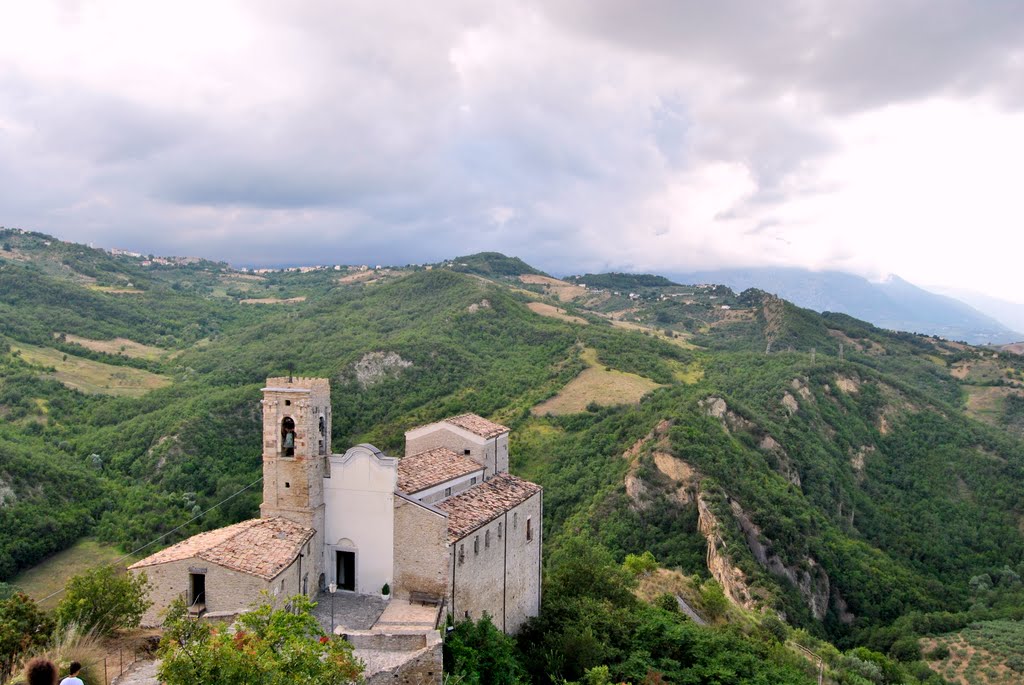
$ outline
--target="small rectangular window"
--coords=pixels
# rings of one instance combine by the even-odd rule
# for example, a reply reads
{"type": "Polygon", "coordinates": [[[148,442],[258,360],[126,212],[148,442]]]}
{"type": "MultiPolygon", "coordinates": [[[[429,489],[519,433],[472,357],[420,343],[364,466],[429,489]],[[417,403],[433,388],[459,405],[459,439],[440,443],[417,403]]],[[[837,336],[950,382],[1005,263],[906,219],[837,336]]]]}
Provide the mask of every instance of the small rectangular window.
{"type": "Polygon", "coordinates": [[[446,497],[450,497],[452,493],[452,488],[450,487],[446,487],[444,491],[444,496],[446,497]]]}
{"type": "Polygon", "coordinates": [[[532,541],[533,537],[532,520],[529,516],[526,521],[526,537],[527,541],[532,541]]]}
{"type": "Polygon", "coordinates": [[[460,565],[464,563],[465,553],[464,544],[459,546],[458,561],[460,565]]]}
{"type": "Polygon", "coordinates": [[[490,545],[490,531],[488,530],[486,531],[485,532],[485,539],[484,537],[485,543],[485,549],[488,549],[490,545]]]}
{"type": "Polygon", "coordinates": [[[499,522],[497,528],[497,536],[500,540],[502,538],[503,528],[503,524],[499,522]]]}
{"type": "Polygon", "coordinates": [[[477,476],[476,478],[475,476],[471,478],[470,483],[471,485],[475,485],[477,482],[477,476]]]}
{"type": "Polygon", "coordinates": [[[479,536],[475,536],[474,543],[474,554],[479,554],[479,536]]]}
{"type": "Polygon", "coordinates": [[[518,513],[514,511],[513,518],[513,525],[514,529],[517,529],[518,525],[518,513]]]}
{"type": "Polygon", "coordinates": [[[467,456],[471,454],[471,450],[469,449],[464,449],[463,453],[467,456]]]}

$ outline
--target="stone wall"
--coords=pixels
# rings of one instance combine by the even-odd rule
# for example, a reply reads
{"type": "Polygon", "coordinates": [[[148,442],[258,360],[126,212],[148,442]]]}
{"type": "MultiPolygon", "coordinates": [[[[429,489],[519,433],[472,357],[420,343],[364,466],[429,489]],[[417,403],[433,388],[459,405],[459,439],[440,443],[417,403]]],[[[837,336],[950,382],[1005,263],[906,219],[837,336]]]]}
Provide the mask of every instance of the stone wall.
{"type": "Polygon", "coordinates": [[[411,496],[419,501],[430,504],[438,502],[460,493],[483,481],[483,471],[481,470],[452,479],[418,492],[411,496]]]}
{"type": "Polygon", "coordinates": [[[356,656],[362,658],[367,665],[365,685],[440,685],[443,678],[443,659],[442,644],[439,639],[434,645],[418,651],[401,655],[399,663],[394,663],[394,657],[387,657],[397,653],[384,654],[368,651],[356,650],[356,656]],[[374,662],[378,660],[386,661],[379,666],[374,662]]]}
{"type": "Polygon", "coordinates": [[[485,468],[485,479],[490,478],[495,472],[508,472],[508,434],[499,435],[495,438],[485,439],[458,427],[440,422],[407,432],[405,454],[407,456],[442,447],[446,447],[475,461],[485,468]]]}
{"type": "Polygon", "coordinates": [[[148,597],[153,603],[142,618],[142,625],[148,627],[161,625],[163,620],[162,614],[174,599],[181,597],[189,601],[191,569],[199,570],[205,569],[206,614],[214,614],[222,616],[241,613],[261,600],[260,592],[267,591],[273,597],[287,597],[302,593],[302,577],[308,575],[307,592],[311,596],[316,594],[316,578],[312,575],[314,568],[305,561],[311,558],[310,552],[312,541],[303,546],[303,559],[297,559],[270,581],[252,575],[229,569],[199,558],[192,558],[145,567],[130,572],[137,574],[145,573],[150,584],[148,597]]]}
{"type": "Polygon", "coordinates": [[[540,568],[542,549],[542,496],[538,494],[456,542],[452,547],[449,558],[452,569],[448,595],[449,609],[456,620],[479,619],[486,611],[498,628],[514,634],[528,618],[539,614],[540,598],[540,568]],[[527,539],[527,528],[532,528],[532,539],[527,539]]]}
{"type": "Polygon", "coordinates": [[[395,497],[394,524],[394,579],[392,591],[398,599],[408,599],[410,591],[426,592],[444,598],[449,584],[448,572],[447,517],[440,513],[399,497],[395,497]]]}

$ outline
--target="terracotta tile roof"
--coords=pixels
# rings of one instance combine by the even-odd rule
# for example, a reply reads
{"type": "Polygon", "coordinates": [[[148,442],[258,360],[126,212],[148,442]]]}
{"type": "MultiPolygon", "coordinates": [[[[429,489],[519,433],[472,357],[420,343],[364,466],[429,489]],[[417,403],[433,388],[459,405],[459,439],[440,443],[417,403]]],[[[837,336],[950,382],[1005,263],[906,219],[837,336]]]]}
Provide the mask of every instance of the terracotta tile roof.
{"type": "Polygon", "coordinates": [[[291,564],[299,553],[301,548],[313,535],[314,531],[286,519],[275,517],[263,519],[253,519],[212,531],[198,534],[158,552],[128,567],[134,569],[193,558],[201,559],[231,569],[270,580],[291,564]]]}
{"type": "Polygon", "coordinates": [[[447,423],[464,429],[484,438],[491,438],[506,432],[509,432],[509,428],[483,418],[475,414],[469,413],[445,419],[442,423],[447,423]]]}
{"type": "Polygon", "coordinates": [[[483,470],[483,466],[474,461],[447,448],[442,447],[402,458],[398,465],[398,490],[411,494],[470,473],[483,470]]]}
{"type": "Polygon", "coordinates": [[[520,504],[542,490],[540,486],[510,474],[502,472],[485,482],[434,505],[439,509],[448,513],[448,542],[457,541],[496,517],[520,504]]]}

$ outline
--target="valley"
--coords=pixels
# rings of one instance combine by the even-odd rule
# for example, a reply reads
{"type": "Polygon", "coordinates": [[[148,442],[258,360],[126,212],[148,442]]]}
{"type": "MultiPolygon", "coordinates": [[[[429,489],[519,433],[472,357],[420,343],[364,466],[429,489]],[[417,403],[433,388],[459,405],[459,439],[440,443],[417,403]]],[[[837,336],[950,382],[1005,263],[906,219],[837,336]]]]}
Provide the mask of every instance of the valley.
{"type": "MultiPolygon", "coordinates": [[[[168,538],[166,543],[254,515],[260,493],[242,489],[260,477],[258,391],[267,375],[291,373],[332,379],[334,444],[372,443],[386,452],[400,450],[405,429],[470,410],[512,427],[511,470],[544,486],[546,581],[566,594],[585,585],[565,575],[584,557],[615,576],[629,555],[652,554],[658,569],[638,576],[640,604],[616,594],[606,615],[586,602],[561,605],[554,591],[546,617],[570,615],[635,627],[668,620],[653,608],[665,592],[711,614],[722,632],[687,633],[688,639],[713,641],[746,669],[778,666],[779,682],[808,682],[807,663],[796,643],[824,657],[835,682],[929,682],[929,666],[952,682],[960,675],[920,653],[979,621],[1019,621],[1024,549],[1024,356],[882,329],[840,313],[819,314],[759,290],[735,291],[715,284],[678,285],[655,276],[604,273],[560,281],[504,254],[480,253],[425,266],[353,267],[247,274],[209,260],[154,266],[35,234],[10,232],[0,267],[0,581],[33,584],[18,574],[87,537],[128,552],[230,498],[168,538]]],[[[533,667],[574,680],[594,665],[608,665],[620,679],[655,665],[627,649],[640,634],[615,631],[575,662],[556,661],[583,638],[549,617],[537,624],[533,667]]]]}

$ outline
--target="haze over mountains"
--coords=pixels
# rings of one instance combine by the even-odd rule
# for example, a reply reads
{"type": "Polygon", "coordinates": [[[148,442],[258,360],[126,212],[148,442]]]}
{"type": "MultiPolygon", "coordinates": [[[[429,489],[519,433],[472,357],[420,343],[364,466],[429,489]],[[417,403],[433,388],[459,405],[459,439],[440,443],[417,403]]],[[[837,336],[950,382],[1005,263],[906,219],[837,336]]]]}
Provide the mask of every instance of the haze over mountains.
{"type": "MultiPolygon", "coordinates": [[[[1024,339],[1024,334],[1014,330],[995,318],[958,299],[934,293],[914,285],[896,276],[877,283],[856,275],[835,271],[818,272],[796,268],[740,268],[665,274],[678,283],[705,283],[724,284],[738,291],[754,287],[773,293],[798,305],[820,312],[842,312],[884,328],[933,335],[974,344],[997,344],[1014,342],[1024,339]]],[[[1003,312],[1010,313],[1021,306],[1004,303],[1003,312]]],[[[1024,317],[1020,317],[1015,325],[1024,328],[1024,317]]],[[[974,305],[980,308],[982,299],[974,305]]]]}

